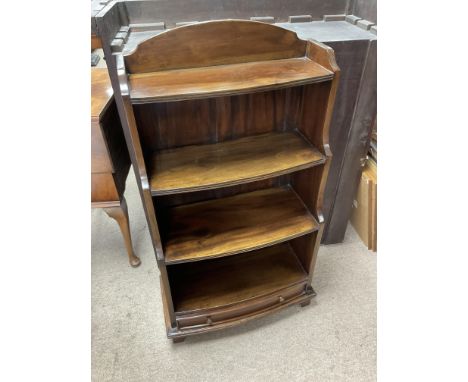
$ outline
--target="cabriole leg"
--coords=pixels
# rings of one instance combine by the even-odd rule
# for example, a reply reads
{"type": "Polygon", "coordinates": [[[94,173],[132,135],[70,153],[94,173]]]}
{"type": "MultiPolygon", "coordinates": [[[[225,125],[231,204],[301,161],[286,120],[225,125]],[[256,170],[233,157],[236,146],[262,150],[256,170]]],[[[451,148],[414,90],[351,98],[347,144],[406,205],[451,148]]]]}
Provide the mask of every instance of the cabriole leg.
{"type": "Polygon", "coordinates": [[[129,224],[128,211],[126,201],[123,196],[119,207],[108,207],[104,208],[104,209],[108,216],[114,219],[118,222],[121,232],[123,236],[129,259],[129,262],[132,267],[138,267],[141,263],[140,259],[135,255],[133,249],[132,244],[129,224]]]}

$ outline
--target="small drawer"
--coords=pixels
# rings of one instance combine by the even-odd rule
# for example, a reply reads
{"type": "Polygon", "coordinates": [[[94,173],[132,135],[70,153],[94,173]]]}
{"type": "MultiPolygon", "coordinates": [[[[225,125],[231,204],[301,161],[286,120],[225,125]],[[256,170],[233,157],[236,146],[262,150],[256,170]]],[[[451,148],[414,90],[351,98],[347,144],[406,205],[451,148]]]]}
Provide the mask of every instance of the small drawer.
{"type": "Polygon", "coordinates": [[[229,306],[205,310],[198,313],[194,313],[178,316],[177,321],[180,329],[185,328],[216,325],[230,320],[237,319],[237,320],[257,314],[265,310],[275,308],[283,304],[287,303],[291,300],[305,294],[307,283],[302,283],[279,291],[273,294],[256,298],[229,306]]]}

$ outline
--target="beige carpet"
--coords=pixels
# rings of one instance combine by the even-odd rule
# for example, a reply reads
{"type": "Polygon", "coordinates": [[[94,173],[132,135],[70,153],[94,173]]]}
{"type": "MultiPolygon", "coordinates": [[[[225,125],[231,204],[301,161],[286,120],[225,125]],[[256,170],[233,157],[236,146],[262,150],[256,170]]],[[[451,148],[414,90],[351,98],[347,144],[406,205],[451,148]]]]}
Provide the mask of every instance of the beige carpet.
{"type": "Polygon", "coordinates": [[[184,343],[174,344],[166,338],[161,302],[157,268],[134,176],[131,169],[126,192],[135,251],[142,260],[142,265],[135,270],[128,265],[123,243],[117,224],[98,208],[92,213],[92,381],[232,381],[240,382],[261,381],[376,381],[376,255],[366,249],[353,229],[349,225],[344,243],[320,247],[313,285],[318,295],[309,307],[294,306],[280,312],[228,330],[187,338],[184,343]]]}

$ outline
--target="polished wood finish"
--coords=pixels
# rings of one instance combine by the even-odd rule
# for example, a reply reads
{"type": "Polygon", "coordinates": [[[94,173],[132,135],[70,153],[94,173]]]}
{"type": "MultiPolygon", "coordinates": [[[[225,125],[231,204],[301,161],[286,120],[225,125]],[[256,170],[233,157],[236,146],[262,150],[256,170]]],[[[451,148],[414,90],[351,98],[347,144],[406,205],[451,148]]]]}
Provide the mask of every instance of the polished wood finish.
{"type": "Polygon", "coordinates": [[[298,39],[296,34],[288,30],[260,22],[237,20],[222,20],[205,22],[181,27],[166,31],[139,44],[135,51],[125,55],[125,65],[128,73],[145,73],[169,70],[206,67],[222,65],[285,59],[304,56],[306,49],[306,41],[298,39]]]}
{"type": "MultiPolygon", "coordinates": [[[[177,0],[166,0],[156,1],[144,0],[111,3],[93,20],[99,24],[99,34],[103,40],[103,48],[107,56],[112,57],[109,45],[120,30],[132,24],[128,38],[124,45],[125,51],[131,51],[142,41],[162,31],[136,32],[140,23],[152,23],[156,25],[155,21],[164,21],[166,28],[172,28],[180,21],[195,20],[200,21],[239,18],[248,19],[252,16],[267,15],[280,26],[297,32],[299,38],[306,40],[311,38],[323,42],[334,49],[337,61],[342,70],[331,127],[330,143],[333,155],[324,196],[323,211],[328,227],[324,234],[323,243],[336,243],[342,241],[349,217],[350,208],[361,171],[359,160],[365,157],[367,150],[365,137],[370,128],[370,121],[359,105],[363,103],[369,111],[375,110],[375,91],[370,94],[367,90],[370,86],[375,88],[375,76],[369,76],[368,69],[377,36],[345,22],[329,22],[317,21],[324,15],[336,15],[353,12],[345,12],[346,2],[340,0],[321,2],[314,0],[303,0],[291,2],[259,0],[239,3],[236,7],[212,5],[216,2],[212,0],[190,3],[177,0]],[[312,14],[313,22],[299,24],[284,23],[290,15],[312,14]],[[339,2],[341,9],[335,8],[339,2]]],[[[116,72],[115,63],[111,59],[108,63],[115,91],[120,94],[119,84],[115,76],[116,72]]],[[[375,68],[375,59],[371,63],[375,68]]],[[[370,17],[363,17],[374,22],[370,17]]]]}
{"type": "Polygon", "coordinates": [[[120,199],[120,194],[114,179],[114,175],[111,173],[91,173],[91,199],[93,207],[97,207],[99,203],[114,201],[118,202],[120,199]]]}
{"type": "MultiPolygon", "coordinates": [[[[215,143],[274,132],[283,132],[300,127],[301,109],[303,102],[303,86],[285,89],[231,96],[227,96],[183,101],[132,105],[139,134],[142,138],[143,150],[147,152],[193,145],[201,145],[215,143]]],[[[305,87],[317,87],[321,84],[305,85],[305,87]]],[[[317,113],[323,113],[322,110],[315,109],[317,113]]]]}
{"type": "Polygon", "coordinates": [[[129,75],[130,96],[133,104],[167,101],[193,99],[216,95],[231,95],[264,90],[278,89],[298,85],[314,83],[330,80],[334,74],[306,57],[268,61],[254,62],[189,69],[169,70],[147,73],[129,75]]]}
{"type": "Polygon", "coordinates": [[[288,240],[318,230],[319,226],[313,217],[290,188],[271,188],[237,195],[232,197],[211,200],[203,202],[181,206],[170,209],[167,219],[167,237],[163,239],[166,264],[179,262],[199,260],[214,257],[226,256],[248,251],[288,240]]]}
{"type": "Polygon", "coordinates": [[[284,290],[272,295],[249,300],[241,304],[235,304],[235,308],[231,309],[224,307],[215,312],[200,314],[195,313],[195,317],[178,317],[176,321],[178,325],[177,329],[168,328],[167,336],[175,342],[178,338],[184,338],[188,336],[201,334],[225,329],[254,320],[286,308],[292,305],[301,304],[308,302],[316,295],[301,285],[292,287],[300,291],[284,290]],[[279,294],[287,294],[286,299],[279,294]],[[284,301],[280,303],[280,297],[283,297],[284,301]],[[215,316],[215,321],[212,317],[215,316]]]}
{"type": "Polygon", "coordinates": [[[92,68],[91,71],[91,120],[99,120],[103,115],[111,103],[113,99],[113,92],[111,84],[108,73],[106,68],[92,68]]]}
{"type": "Polygon", "coordinates": [[[206,261],[189,267],[188,264],[174,265],[169,267],[171,285],[178,285],[173,288],[177,309],[176,317],[177,325],[177,330],[168,330],[168,337],[174,339],[204,332],[222,329],[260,317],[291,305],[307,303],[316,294],[308,284],[306,272],[302,268],[290,247],[286,243],[276,246],[256,251],[249,254],[239,255],[236,261],[232,258],[225,258],[206,261]]]}
{"type": "MultiPolygon", "coordinates": [[[[138,181],[159,269],[167,336],[174,339],[229,327],[276,311],[292,304],[305,304],[314,296],[311,281],[324,222],[321,205],[331,154],[328,142],[328,127],[333,106],[339,71],[334,60],[333,51],[319,42],[299,40],[295,33],[275,26],[249,21],[228,20],[195,24],[164,32],[141,43],[129,53],[115,53],[115,64],[119,95],[119,108],[138,181]],[[135,80],[145,80],[145,95],[134,97],[135,80]],[[303,65],[301,70],[286,71],[291,63],[303,65]],[[267,77],[267,87],[251,85],[267,77]],[[296,76],[298,72],[303,78],[297,81],[288,76],[296,76]],[[163,77],[167,88],[159,86],[163,77]]],[[[114,28],[116,15],[108,13],[107,33],[114,28]]]]}
{"type": "Polygon", "coordinates": [[[126,248],[129,260],[130,265],[133,267],[138,267],[141,262],[139,258],[135,255],[133,249],[129,224],[128,211],[126,201],[123,196],[121,200],[119,206],[111,207],[107,207],[103,210],[112,218],[116,220],[119,225],[124,241],[126,248]]]}
{"type": "Polygon", "coordinates": [[[188,146],[156,152],[151,163],[152,173],[150,177],[151,190],[153,195],[164,195],[164,194],[203,190],[264,179],[289,173],[321,164],[325,162],[326,157],[297,134],[292,132],[286,132],[249,136],[244,138],[206,145],[188,146]]]}
{"type": "Polygon", "coordinates": [[[238,256],[192,263],[169,266],[169,280],[173,291],[174,307],[178,313],[187,313],[199,310],[211,309],[241,303],[253,298],[264,296],[294,285],[304,283],[307,279],[307,275],[291,248],[286,244],[281,244],[238,256]]]}
{"type": "Polygon", "coordinates": [[[134,253],[132,246],[126,201],[123,196],[125,188],[125,181],[129,171],[130,161],[115,103],[113,97],[113,93],[107,69],[92,68],[91,73],[91,167],[91,204],[93,208],[103,208],[107,214],[118,222],[126,247],[130,265],[135,268],[140,264],[140,260],[134,253]]]}

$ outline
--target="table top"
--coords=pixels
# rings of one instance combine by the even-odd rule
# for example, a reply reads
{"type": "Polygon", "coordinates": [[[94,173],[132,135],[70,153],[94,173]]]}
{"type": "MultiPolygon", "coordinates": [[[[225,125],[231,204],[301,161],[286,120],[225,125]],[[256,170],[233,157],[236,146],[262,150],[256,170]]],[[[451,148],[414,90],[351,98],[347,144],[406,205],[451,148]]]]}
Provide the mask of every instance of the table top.
{"type": "Polygon", "coordinates": [[[113,98],[113,91],[108,73],[107,68],[91,68],[91,118],[99,118],[107,108],[113,98]]]}

